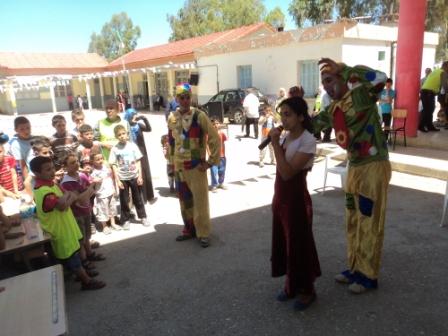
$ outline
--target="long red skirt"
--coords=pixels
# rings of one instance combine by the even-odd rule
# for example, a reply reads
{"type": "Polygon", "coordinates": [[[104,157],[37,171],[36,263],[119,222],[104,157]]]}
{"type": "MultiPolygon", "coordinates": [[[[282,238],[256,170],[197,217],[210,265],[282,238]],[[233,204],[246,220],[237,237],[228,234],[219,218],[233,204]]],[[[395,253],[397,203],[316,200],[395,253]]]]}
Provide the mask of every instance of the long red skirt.
{"type": "Polygon", "coordinates": [[[284,181],[278,172],[277,173],[275,184],[275,191],[272,204],[273,218],[272,247],[272,254],[271,258],[272,268],[272,276],[275,277],[286,275],[285,292],[291,297],[301,293],[309,294],[314,291],[314,280],[321,275],[319,260],[312,231],[312,202],[307,187],[306,179],[307,171],[301,171],[288,181],[284,181]]]}

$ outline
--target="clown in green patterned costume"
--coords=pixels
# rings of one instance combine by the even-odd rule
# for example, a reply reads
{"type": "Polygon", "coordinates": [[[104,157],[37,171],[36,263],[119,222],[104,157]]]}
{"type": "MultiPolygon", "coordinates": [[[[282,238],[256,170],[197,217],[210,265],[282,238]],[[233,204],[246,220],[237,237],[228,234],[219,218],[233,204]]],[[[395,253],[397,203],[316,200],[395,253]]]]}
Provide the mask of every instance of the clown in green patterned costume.
{"type": "Polygon", "coordinates": [[[385,83],[387,76],[383,73],[364,66],[350,67],[327,58],[320,59],[322,84],[333,101],[314,121],[315,132],[328,127],[334,128],[338,145],[347,150],[348,166],[349,164],[346,187],[346,225],[348,257],[348,269],[337,275],[334,279],[339,282],[348,284],[351,292],[358,294],[378,287],[378,279],[384,235],[385,214],[387,198],[387,191],[391,175],[391,168],[388,156],[387,142],[381,127],[379,116],[376,104],[377,98],[385,83]]]}

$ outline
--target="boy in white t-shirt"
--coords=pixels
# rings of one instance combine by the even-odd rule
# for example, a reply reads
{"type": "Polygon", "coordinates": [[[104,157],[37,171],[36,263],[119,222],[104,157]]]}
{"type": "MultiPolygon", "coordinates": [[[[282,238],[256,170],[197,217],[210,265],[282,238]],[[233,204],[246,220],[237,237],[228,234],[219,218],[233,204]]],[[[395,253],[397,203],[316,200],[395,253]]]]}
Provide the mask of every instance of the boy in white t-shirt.
{"type": "Polygon", "coordinates": [[[143,226],[150,226],[146,213],[140,190],[140,186],[143,184],[141,164],[140,162],[142,155],[136,144],[128,141],[128,134],[126,128],[122,125],[117,125],[114,129],[115,136],[118,140],[118,143],[112,147],[109,158],[109,163],[112,167],[119,189],[120,204],[121,208],[120,222],[124,230],[129,230],[131,214],[129,206],[129,190],[131,191],[132,199],[136,209],[138,217],[143,220],[143,226]]]}

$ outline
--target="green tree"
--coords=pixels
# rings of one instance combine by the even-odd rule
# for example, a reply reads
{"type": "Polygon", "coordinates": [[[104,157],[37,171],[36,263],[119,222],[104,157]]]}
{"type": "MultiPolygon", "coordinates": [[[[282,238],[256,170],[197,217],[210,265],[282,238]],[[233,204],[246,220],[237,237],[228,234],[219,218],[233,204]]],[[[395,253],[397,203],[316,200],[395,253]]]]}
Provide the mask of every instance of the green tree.
{"type": "Polygon", "coordinates": [[[125,12],[112,15],[111,21],[103,25],[102,29],[100,34],[92,33],[90,43],[88,48],[88,52],[95,52],[104,57],[109,61],[113,60],[135,49],[137,44],[137,41],[141,34],[140,26],[134,26],[131,20],[125,12]]]}
{"type": "Polygon", "coordinates": [[[289,14],[293,17],[297,26],[301,27],[323,23],[327,20],[334,21],[341,18],[366,17],[363,21],[378,23],[386,20],[391,17],[389,13],[394,12],[394,8],[398,9],[398,0],[309,0],[293,0],[288,9],[289,14]]]}
{"type": "MultiPolygon", "coordinates": [[[[297,27],[303,27],[323,23],[327,20],[336,20],[340,18],[367,17],[369,18],[363,21],[380,24],[390,21],[395,21],[398,17],[400,0],[297,0],[293,0],[288,9],[289,14],[293,17],[297,27]]],[[[432,0],[427,2],[427,16],[425,30],[439,33],[439,43],[436,53],[436,59],[439,61],[448,59],[448,0],[432,0]]]]}
{"type": "Polygon", "coordinates": [[[167,19],[170,25],[172,32],[170,37],[170,41],[175,41],[208,34],[251,24],[262,21],[265,15],[266,8],[261,0],[186,0],[183,7],[179,9],[176,15],[167,15],[167,19]]]}
{"type": "Polygon", "coordinates": [[[293,18],[296,24],[299,28],[317,24],[322,23],[326,20],[332,18],[334,5],[334,0],[293,0],[290,4],[288,10],[289,13],[293,18]]]}
{"type": "Polygon", "coordinates": [[[433,0],[428,2],[427,13],[426,30],[435,32],[439,33],[439,44],[436,51],[436,60],[441,61],[448,60],[448,0],[433,0]]]}
{"type": "Polygon", "coordinates": [[[285,27],[285,16],[280,8],[278,6],[269,12],[265,18],[265,22],[266,22],[276,28],[283,27],[285,27]]]}

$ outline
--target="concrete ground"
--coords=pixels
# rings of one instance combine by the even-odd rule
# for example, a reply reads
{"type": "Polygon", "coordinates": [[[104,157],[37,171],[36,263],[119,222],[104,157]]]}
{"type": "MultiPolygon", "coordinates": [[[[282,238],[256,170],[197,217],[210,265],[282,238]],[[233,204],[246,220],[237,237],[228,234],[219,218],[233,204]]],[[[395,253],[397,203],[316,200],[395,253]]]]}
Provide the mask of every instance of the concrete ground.
{"type": "MultiPolygon", "coordinates": [[[[323,160],[318,158],[308,180],[314,207],[314,232],[323,274],[316,283],[318,299],[307,311],[298,313],[292,310],[292,303],[279,303],[274,298],[283,285],[283,279],[270,278],[271,214],[270,205],[276,168],[267,164],[263,169],[257,166],[258,159],[257,140],[235,138],[241,131],[239,126],[230,126],[227,147],[228,169],[227,173],[228,189],[210,194],[213,233],[210,247],[203,250],[196,241],[175,242],[174,238],[179,234],[182,226],[178,202],[169,192],[165,174],[165,164],[160,145],[160,136],[166,131],[162,114],[151,114],[149,118],[154,130],[146,139],[155,189],[158,194],[158,201],[148,207],[153,227],[148,229],[134,223],[129,232],[115,232],[107,237],[98,232],[94,238],[104,243],[100,250],[108,259],[97,264],[101,279],[107,281],[107,287],[99,291],[85,292],[79,290],[80,283],[66,282],[66,301],[70,334],[79,335],[447,335],[448,290],[446,284],[447,276],[448,230],[439,226],[446,183],[442,180],[394,172],[390,186],[383,260],[379,289],[359,296],[349,294],[346,287],[334,282],[333,275],[346,268],[346,242],[344,232],[344,198],[338,175],[329,175],[329,189],[322,195],[323,173],[323,160]]],[[[413,154],[414,161],[425,161],[424,150],[413,154]]]]}

